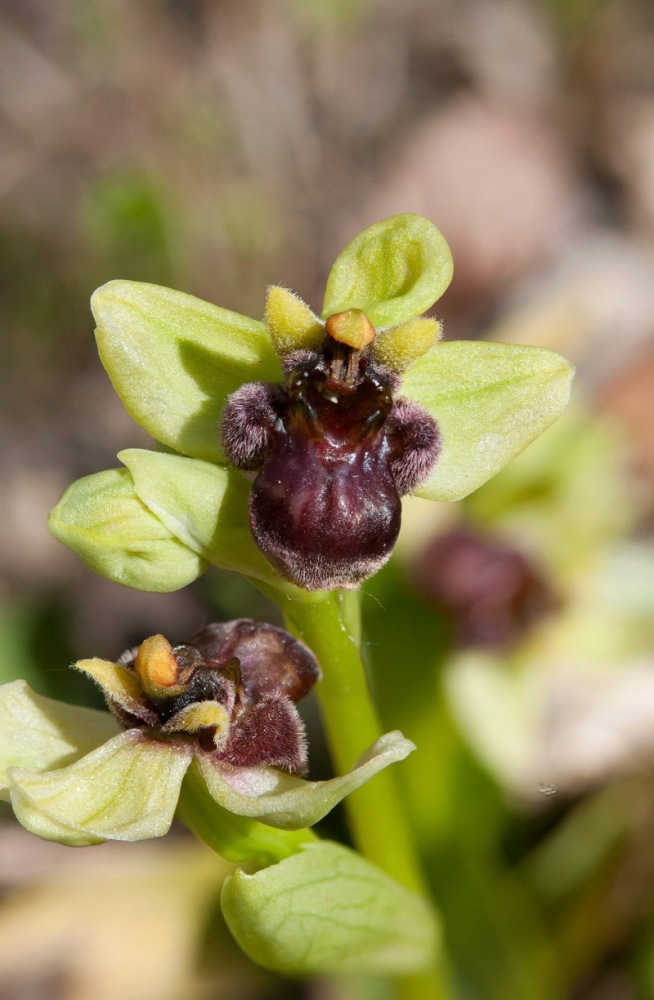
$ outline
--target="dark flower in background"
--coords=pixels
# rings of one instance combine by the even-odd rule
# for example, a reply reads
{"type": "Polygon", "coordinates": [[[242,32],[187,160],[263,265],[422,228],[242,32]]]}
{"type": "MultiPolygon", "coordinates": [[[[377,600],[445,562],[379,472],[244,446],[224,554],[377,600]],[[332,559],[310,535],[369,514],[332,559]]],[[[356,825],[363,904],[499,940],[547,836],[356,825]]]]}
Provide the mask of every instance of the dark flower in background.
{"type": "Polygon", "coordinates": [[[540,573],[521,552],[495,538],[491,538],[467,528],[459,528],[436,537],[421,554],[412,567],[412,580],[423,596],[446,613],[452,622],[456,644],[463,646],[499,647],[515,642],[528,627],[557,606],[555,596],[540,573]]]}

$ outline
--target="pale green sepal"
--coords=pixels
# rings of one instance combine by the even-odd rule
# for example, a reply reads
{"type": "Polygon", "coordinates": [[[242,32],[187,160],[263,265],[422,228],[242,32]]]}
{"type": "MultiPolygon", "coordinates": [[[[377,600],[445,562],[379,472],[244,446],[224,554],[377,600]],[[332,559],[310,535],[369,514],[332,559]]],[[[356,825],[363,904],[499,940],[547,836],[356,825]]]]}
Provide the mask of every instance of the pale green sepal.
{"type": "Polygon", "coordinates": [[[42,696],[33,691],[25,681],[17,680],[0,687],[0,799],[9,799],[7,768],[19,766],[36,771],[64,766],[99,746],[119,732],[118,724],[108,713],[87,708],[68,705],[42,696]]]}
{"type": "Polygon", "coordinates": [[[414,214],[402,214],[390,217],[374,224],[359,233],[341,252],[334,264],[328,279],[322,313],[323,319],[353,307],[362,310],[375,327],[393,326],[417,317],[431,307],[449,285],[453,271],[452,257],[448,245],[440,232],[429,220],[414,214]]]}
{"type": "Polygon", "coordinates": [[[439,930],[435,914],[426,901],[406,889],[357,853],[337,843],[321,841],[304,845],[300,852],[252,875],[237,871],[225,881],[221,895],[221,907],[228,927],[243,951],[257,963],[278,973],[296,975],[366,972],[397,974],[422,971],[434,963],[438,950],[439,930]]]}
{"type": "Polygon", "coordinates": [[[156,592],[170,592],[186,586],[204,572],[206,564],[196,551],[184,544],[137,496],[131,474],[126,469],[114,469],[91,475],[76,481],[68,488],[49,516],[48,525],[51,534],[74,552],[97,573],[113,581],[132,588],[156,592]]]}
{"type": "Polygon", "coordinates": [[[561,356],[548,349],[492,343],[452,342],[437,344],[426,356],[418,360],[403,379],[401,392],[424,406],[438,422],[442,438],[442,450],[433,474],[415,493],[432,500],[455,501],[465,497],[493,476],[554,422],[566,410],[574,368],[561,356]]]}
{"type": "Polygon", "coordinates": [[[248,499],[250,484],[240,472],[196,459],[139,449],[126,449],[117,456],[129,469],[139,497],[175,536],[214,565],[241,573],[269,583],[289,593],[305,594],[281,579],[255,545],[248,523],[248,499]]]}
{"type": "Polygon", "coordinates": [[[281,830],[247,817],[236,815],[221,806],[211,797],[196,758],[194,758],[183,780],[176,816],[214,851],[229,861],[265,867],[293,854],[298,850],[301,844],[316,839],[316,834],[307,829],[293,831],[281,830]]]}
{"type": "Polygon", "coordinates": [[[237,767],[214,762],[207,754],[198,754],[196,760],[211,795],[221,806],[238,815],[251,817],[275,827],[287,830],[296,830],[312,826],[324,817],[340,801],[388,765],[404,759],[415,749],[415,745],[397,730],[384,735],[364,753],[352,770],[346,774],[326,781],[309,781],[272,767],[237,767]]]}
{"type": "Polygon", "coordinates": [[[66,768],[42,774],[17,768],[9,772],[11,804],[20,823],[31,832],[43,838],[74,846],[84,846],[108,840],[133,841],[163,836],[170,827],[178,799],[181,783],[193,755],[190,746],[156,741],[139,730],[130,730],[120,734],[96,750],[66,768]]]}
{"type": "Polygon", "coordinates": [[[100,357],[119,396],[131,416],[157,440],[179,452],[212,461],[224,461],[219,432],[221,415],[227,396],[246,381],[280,380],[281,368],[264,324],[205,302],[192,296],[151,284],[118,280],[104,285],[94,293],[91,303],[97,326],[96,335],[100,357]]]}

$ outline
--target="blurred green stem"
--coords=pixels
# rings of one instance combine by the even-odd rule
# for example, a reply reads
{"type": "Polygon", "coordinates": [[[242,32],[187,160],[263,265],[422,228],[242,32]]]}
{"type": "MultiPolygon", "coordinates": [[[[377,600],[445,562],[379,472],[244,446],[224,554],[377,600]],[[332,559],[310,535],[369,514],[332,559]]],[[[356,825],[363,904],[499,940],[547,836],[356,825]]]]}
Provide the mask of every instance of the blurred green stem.
{"type": "MultiPolygon", "coordinates": [[[[360,652],[360,592],[337,591],[313,601],[295,602],[282,608],[288,628],[314,651],[323,669],[323,678],[317,687],[325,729],[334,765],[339,774],[349,770],[364,750],[382,736],[383,730],[371,697],[360,652]]],[[[383,770],[345,800],[355,844],[362,854],[408,888],[428,898],[428,892],[423,878],[394,769],[383,770]]],[[[428,975],[405,978],[398,985],[398,997],[402,1000],[451,1000],[452,992],[441,967],[428,975]]]]}

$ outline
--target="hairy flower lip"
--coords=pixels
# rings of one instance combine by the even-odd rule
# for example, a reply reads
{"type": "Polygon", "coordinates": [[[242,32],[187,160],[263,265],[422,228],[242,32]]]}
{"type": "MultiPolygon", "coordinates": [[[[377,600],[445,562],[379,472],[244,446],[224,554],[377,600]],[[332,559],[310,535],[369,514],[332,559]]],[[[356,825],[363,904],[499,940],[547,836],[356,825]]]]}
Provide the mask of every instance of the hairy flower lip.
{"type": "Polygon", "coordinates": [[[259,466],[249,498],[249,524],[256,543],[281,576],[310,591],[354,588],[378,570],[390,557],[401,526],[401,495],[414,489],[428,477],[440,454],[440,438],[436,424],[428,412],[393,397],[393,375],[346,342],[330,344],[286,366],[284,385],[273,389],[262,383],[247,385],[230,397],[222,420],[223,447],[234,465],[247,471],[259,466]]]}

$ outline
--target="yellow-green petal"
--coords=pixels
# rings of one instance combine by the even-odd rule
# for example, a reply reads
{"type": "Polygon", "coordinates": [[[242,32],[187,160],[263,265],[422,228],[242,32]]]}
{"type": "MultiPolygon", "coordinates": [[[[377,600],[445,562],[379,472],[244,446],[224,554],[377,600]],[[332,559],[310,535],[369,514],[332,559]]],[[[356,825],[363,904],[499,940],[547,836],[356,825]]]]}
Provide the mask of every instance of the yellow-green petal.
{"type": "Polygon", "coordinates": [[[428,354],[416,362],[402,381],[402,393],[423,405],[437,421],[442,435],[442,450],[433,474],[416,492],[418,496],[434,500],[453,501],[463,498],[492,477],[559,417],[567,407],[574,369],[563,357],[548,349],[492,343],[452,342],[436,344],[428,354]]]}
{"type": "Polygon", "coordinates": [[[315,350],[321,346],[325,339],[324,325],[301,298],[290,291],[280,286],[270,286],[267,294],[265,316],[272,343],[278,354],[282,356],[300,349],[315,350]]]}
{"type": "Polygon", "coordinates": [[[322,841],[303,845],[298,853],[251,875],[239,870],[225,881],[221,896],[221,907],[228,926],[243,951],[257,963],[282,974],[301,975],[365,972],[392,974],[415,972],[429,967],[436,958],[439,941],[439,928],[435,913],[428,903],[406,889],[357,853],[337,843],[322,841]]]}
{"type": "Polygon", "coordinates": [[[322,313],[323,318],[353,308],[362,310],[375,327],[393,326],[417,317],[431,307],[449,285],[453,271],[452,256],[443,235],[429,220],[414,214],[394,215],[372,225],[356,236],[342,251],[334,264],[328,279],[322,313]]]}
{"type": "Polygon", "coordinates": [[[91,658],[78,661],[73,664],[74,668],[90,677],[98,684],[106,698],[116,703],[128,712],[135,715],[139,718],[149,718],[152,714],[153,710],[145,695],[138,678],[134,672],[119,664],[99,658],[91,658]]]}
{"type": "Polygon", "coordinates": [[[207,700],[190,704],[171,716],[162,728],[162,731],[173,733],[178,732],[195,733],[207,729],[213,730],[212,735],[215,746],[222,747],[227,739],[230,723],[230,716],[225,707],[218,702],[207,700]]]}
{"type": "Polygon", "coordinates": [[[17,818],[26,829],[40,837],[74,846],[85,846],[107,840],[135,841],[164,835],[169,829],[177,803],[182,780],[191,760],[191,749],[183,744],[175,745],[153,740],[139,730],[128,730],[68,767],[43,774],[14,767],[9,773],[11,803],[17,818]]]}
{"type": "Polygon", "coordinates": [[[129,413],[157,440],[179,452],[212,461],[224,461],[219,434],[221,415],[227,396],[245,382],[261,380],[280,380],[281,368],[264,324],[205,302],[190,295],[147,283],[117,280],[102,286],[93,294],[92,307],[97,324],[96,336],[101,359],[118,394],[129,413]]]}
{"type": "Polygon", "coordinates": [[[36,771],[59,767],[70,763],[101,745],[119,731],[118,723],[108,713],[92,709],[69,705],[42,696],[33,691],[22,679],[0,687],[0,798],[9,799],[7,769],[18,766],[36,771]]]}
{"type": "Polygon", "coordinates": [[[372,345],[371,352],[375,359],[398,374],[405,372],[421,357],[425,355],[441,337],[442,331],[441,324],[434,319],[421,317],[381,332],[372,345]]]}
{"type": "Polygon", "coordinates": [[[352,770],[346,774],[326,781],[308,781],[272,767],[256,767],[244,768],[221,764],[205,754],[199,754],[195,759],[213,799],[230,812],[255,819],[281,829],[296,830],[312,826],[320,820],[344,798],[390,764],[403,760],[415,749],[415,745],[397,730],[384,735],[364,753],[352,770]]]}
{"type": "Polygon", "coordinates": [[[124,469],[113,469],[85,477],[73,483],[64,494],[49,516],[48,527],[53,536],[73,551],[98,574],[124,586],[155,592],[170,592],[185,586],[202,574],[207,565],[196,551],[186,545],[139,499],[129,472],[124,469]]]}

